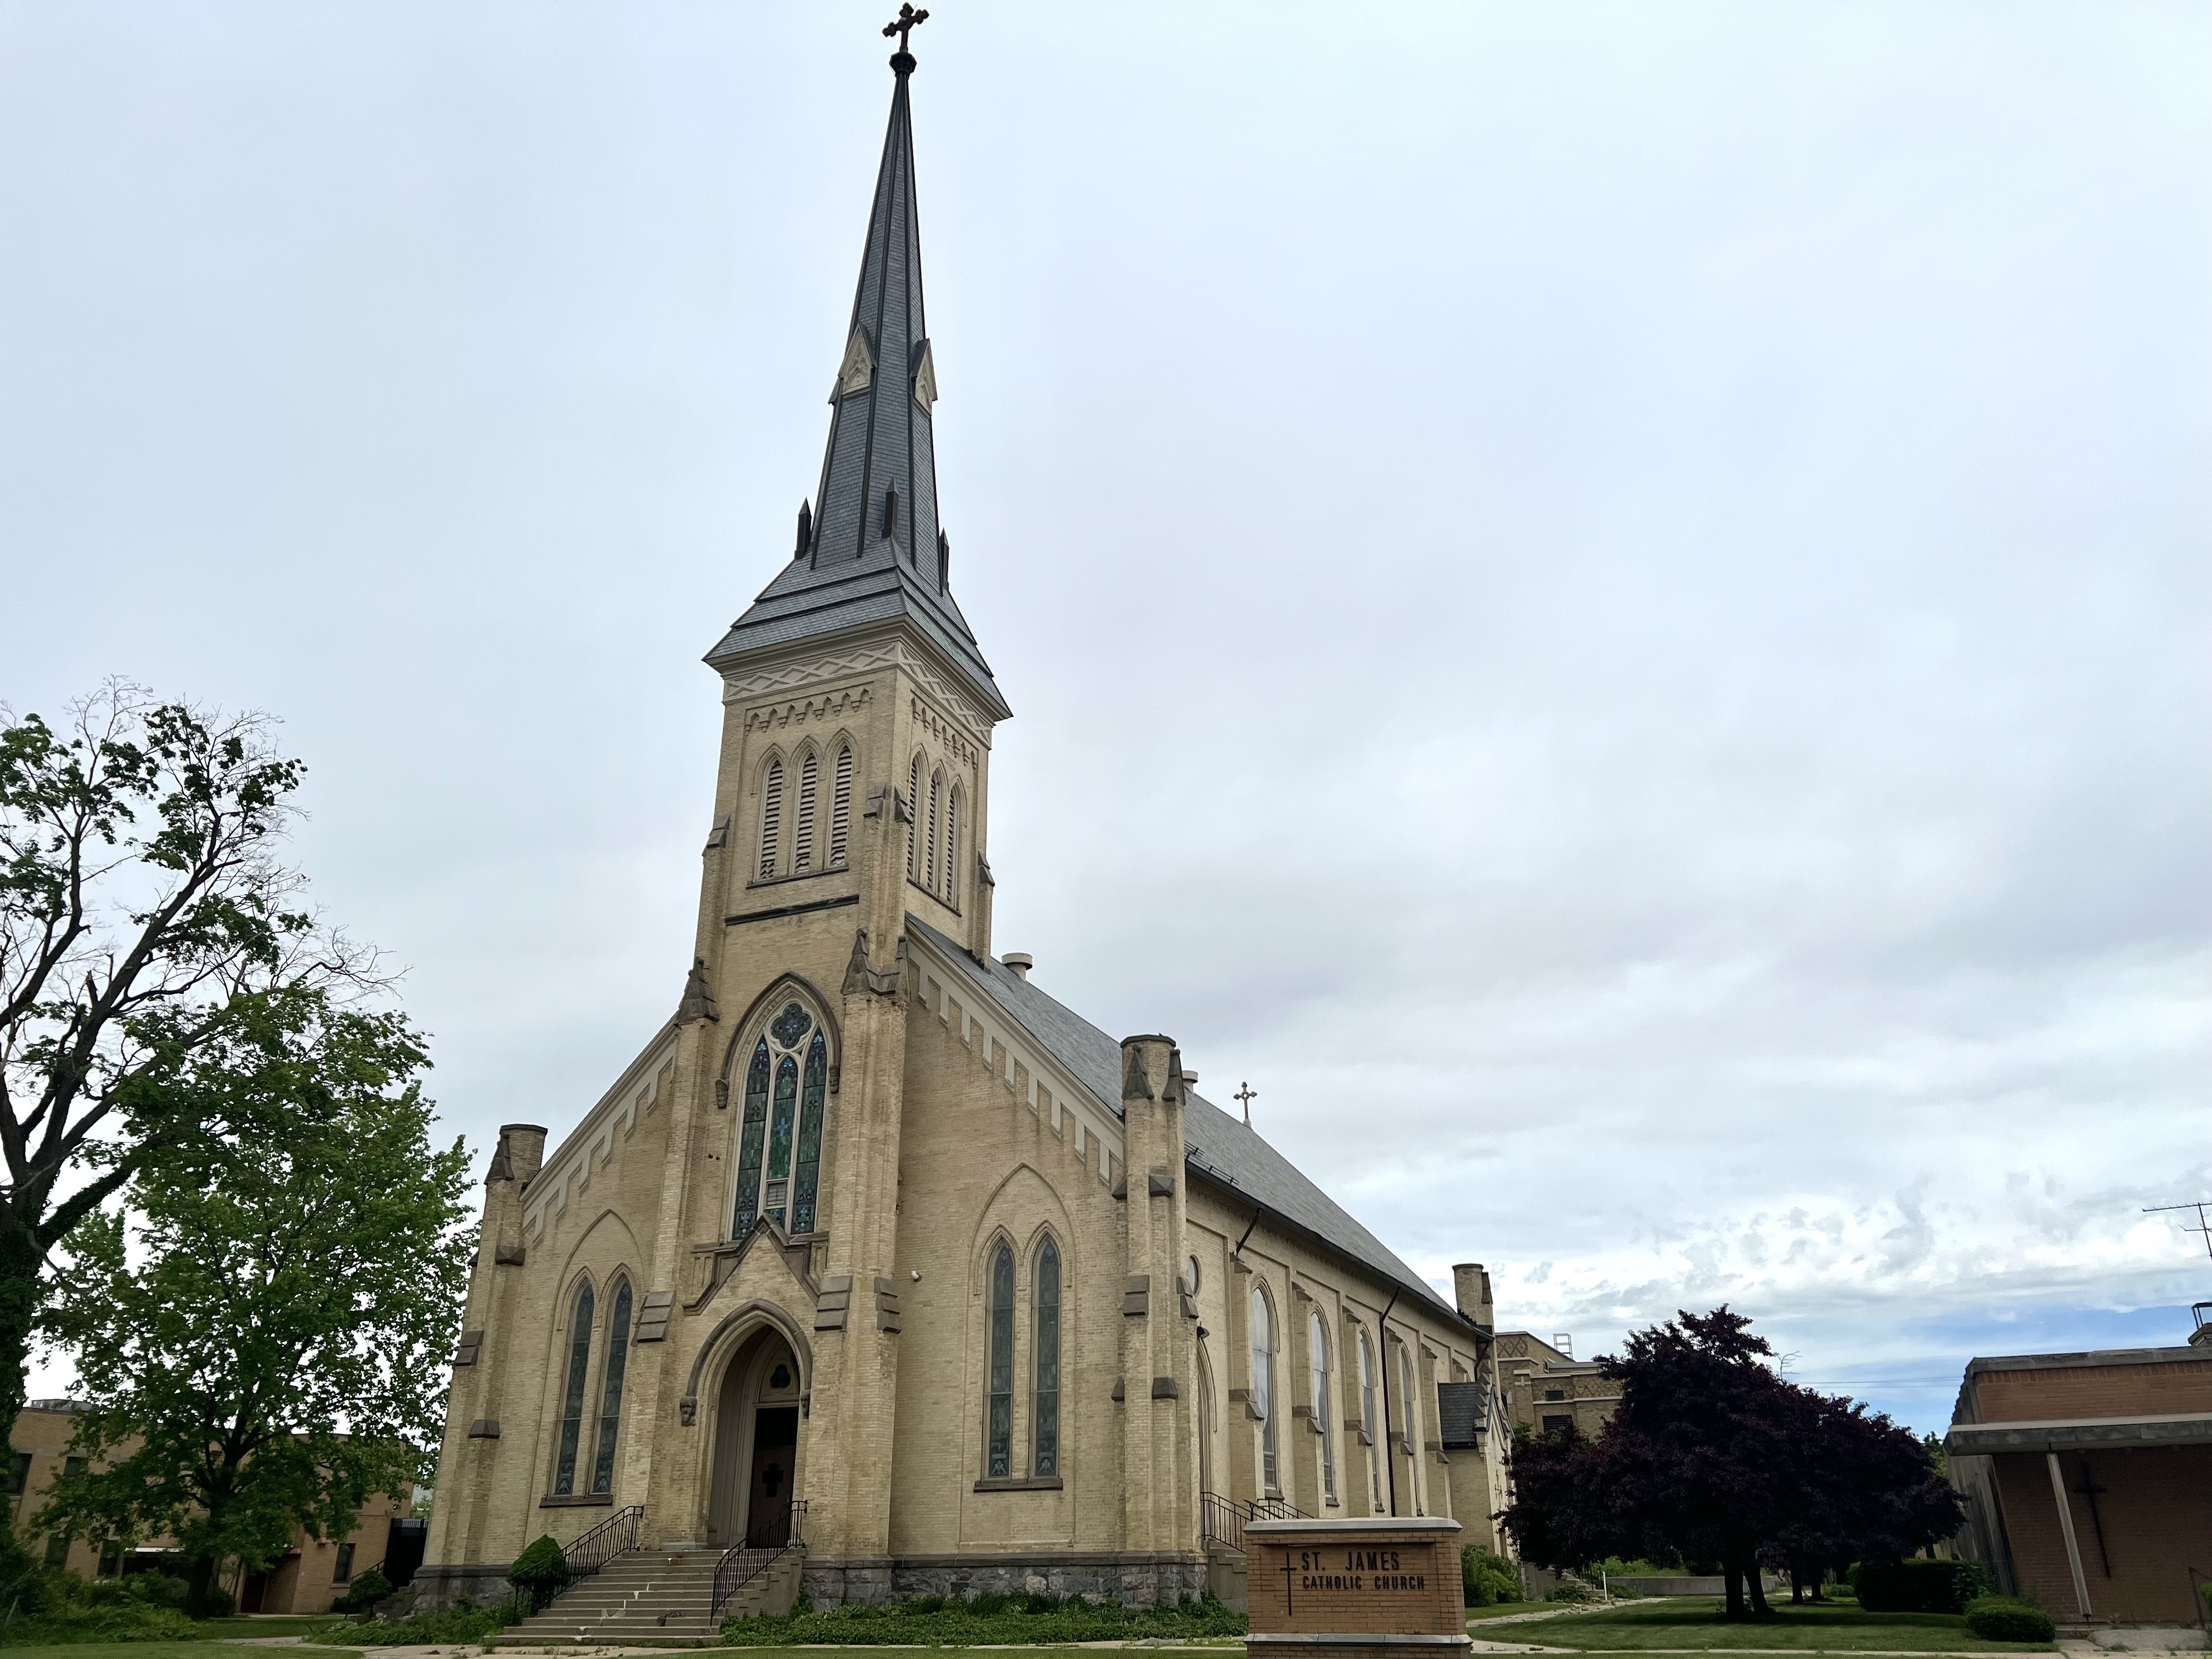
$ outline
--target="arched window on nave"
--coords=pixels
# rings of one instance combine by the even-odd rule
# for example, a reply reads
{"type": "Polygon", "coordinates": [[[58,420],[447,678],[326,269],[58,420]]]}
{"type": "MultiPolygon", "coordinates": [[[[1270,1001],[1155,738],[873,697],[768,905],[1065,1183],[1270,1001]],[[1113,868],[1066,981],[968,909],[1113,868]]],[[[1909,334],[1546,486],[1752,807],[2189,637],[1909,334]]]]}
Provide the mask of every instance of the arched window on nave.
{"type": "Polygon", "coordinates": [[[554,1492],[556,1496],[574,1493],[579,1443],[582,1430],[595,1303],[593,1289],[587,1279],[580,1287],[573,1302],[554,1492]]]}

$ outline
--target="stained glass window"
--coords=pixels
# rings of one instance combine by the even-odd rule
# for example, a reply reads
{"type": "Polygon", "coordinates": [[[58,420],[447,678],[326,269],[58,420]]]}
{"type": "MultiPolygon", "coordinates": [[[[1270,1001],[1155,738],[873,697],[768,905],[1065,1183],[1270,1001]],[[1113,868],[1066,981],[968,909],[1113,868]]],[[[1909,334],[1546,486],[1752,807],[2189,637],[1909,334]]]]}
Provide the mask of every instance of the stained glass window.
{"type": "Polygon", "coordinates": [[[582,1423],[595,1297],[588,1281],[580,1287],[574,1304],[568,1361],[554,1492],[557,1496],[574,1493],[578,1448],[582,1423]]]}
{"type": "Polygon", "coordinates": [[[797,1062],[787,1054],[778,1064],[769,1133],[768,1158],[763,1208],[770,1218],[781,1224],[785,1222],[787,1195],[792,1155],[798,1085],[797,1062]]]}
{"type": "Polygon", "coordinates": [[[626,1279],[617,1291],[609,1325],[599,1411],[600,1425],[592,1490],[594,1494],[611,1492],[632,1312],[632,1290],[626,1279]]]}
{"type": "Polygon", "coordinates": [[[1333,1413],[1329,1398],[1330,1381],[1326,1333],[1319,1313],[1310,1315],[1310,1367],[1316,1425],[1322,1436],[1322,1484],[1325,1496],[1332,1501],[1336,1497],[1334,1459],[1333,1413]]]}
{"type": "Polygon", "coordinates": [[[1368,1438],[1367,1456],[1370,1478],[1370,1504],[1373,1511],[1379,1514],[1382,1510],[1382,1483],[1376,1446],[1387,1437],[1387,1425],[1377,1418],[1376,1380],[1373,1351],[1366,1333],[1362,1329],[1358,1340],[1359,1375],[1363,1431],[1368,1438]]]}
{"type": "Polygon", "coordinates": [[[1250,1297],[1251,1352],[1252,1371],[1250,1396],[1254,1410],[1260,1417],[1262,1464],[1262,1487],[1267,1496],[1279,1494],[1277,1434],[1272,1404],[1273,1346],[1271,1310],[1264,1292],[1255,1287],[1250,1297]]]}
{"type": "Polygon", "coordinates": [[[1011,1468],[1013,1320],[1013,1256],[1010,1248],[1001,1247],[994,1258],[991,1273],[988,1340],[988,1382],[987,1477],[994,1479],[1009,1478],[1011,1468]]]}
{"type": "Polygon", "coordinates": [[[768,1044],[764,1038],[757,1044],[747,1073],[738,1181],[738,1193],[732,1237],[741,1239],[750,1232],[758,1212],[758,1191],[767,1116],[771,1067],[768,1044]]]}
{"type": "Polygon", "coordinates": [[[787,1049],[795,1049],[813,1023],[811,1015],[798,1002],[791,1002],[780,1012],[770,1029],[779,1046],[787,1049]]]}
{"type": "Polygon", "coordinates": [[[1033,1474],[1038,1477],[1058,1476],[1060,1281],[1060,1261],[1055,1243],[1048,1237],[1038,1254],[1035,1293],[1036,1381],[1033,1445],[1033,1474]]]}
{"type": "Polygon", "coordinates": [[[809,1047],[804,1073],[790,1231],[795,1235],[816,1231],[816,1212],[827,1073],[826,1044],[818,1031],[809,1047]]]}

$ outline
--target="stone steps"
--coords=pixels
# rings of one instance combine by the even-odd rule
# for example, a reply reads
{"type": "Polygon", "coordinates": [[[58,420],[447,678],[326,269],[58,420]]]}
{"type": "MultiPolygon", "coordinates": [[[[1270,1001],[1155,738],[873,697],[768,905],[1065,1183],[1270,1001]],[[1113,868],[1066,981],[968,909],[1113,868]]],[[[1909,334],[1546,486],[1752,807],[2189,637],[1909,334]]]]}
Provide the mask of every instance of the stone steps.
{"type": "Polygon", "coordinates": [[[719,1646],[723,1620],[787,1609],[795,1596],[805,1562],[803,1547],[787,1553],[738,1589],[716,1616],[712,1610],[713,1583],[721,1552],[629,1552],[556,1599],[548,1608],[501,1633],[501,1648],[562,1650],[613,1645],[719,1646]]]}

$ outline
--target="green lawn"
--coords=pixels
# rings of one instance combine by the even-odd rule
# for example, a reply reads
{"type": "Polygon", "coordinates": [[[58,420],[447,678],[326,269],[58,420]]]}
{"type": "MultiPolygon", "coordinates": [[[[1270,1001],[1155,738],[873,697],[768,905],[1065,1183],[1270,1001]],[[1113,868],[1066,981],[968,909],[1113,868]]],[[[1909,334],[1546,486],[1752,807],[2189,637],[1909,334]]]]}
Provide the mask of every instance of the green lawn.
{"type": "Polygon", "coordinates": [[[1542,1611],[1559,1605],[1540,1601],[1516,1601],[1493,1604],[1488,1607],[1467,1610],[1467,1617],[1471,1621],[1487,1620],[1515,1614],[1542,1611]]]}
{"type": "MultiPolygon", "coordinates": [[[[229,1642],[202,1641],[157,1641],[112,1644],[91,1643],[33,1646],[7,1645],[4,1650],[9,1659],[271,1659],[272,1654],[291,1651],[242,1646],[229,1642]]],[[[314,1654],[343,1655],[343,1650],[319,1648],[307,1650],[314,1654]]],[[[279,1629],[270,1633],[280,1635],[295,1633],[279,1629]]]]}
{"type": "Polygon", "coordinates": [[[1775,1602],[1772,1618],[1730,1623],[1722,1617],[1720,1597],[1669,1597],[1504,1627],[1492,1638],[1587,1650],[1790,1649],[1806,1651],[1850,1652],[1873,1650],[1953,1652],[2051,1652],[2047,1644],[1995,1643],[1972,1635],[1960,1615],[1929,1613],[1869,1613],[1852,1602],[1793,1606],[1785,1600],[1775,1602]]]}
{"type": "Polygon", "coordinates": [[[212,1640],[228,1640],[306,1635],[343,1623],[350,1622],[343,1616],[321,1614],[239,1617],[202,1621],[199,1627],[212,1640]]]}

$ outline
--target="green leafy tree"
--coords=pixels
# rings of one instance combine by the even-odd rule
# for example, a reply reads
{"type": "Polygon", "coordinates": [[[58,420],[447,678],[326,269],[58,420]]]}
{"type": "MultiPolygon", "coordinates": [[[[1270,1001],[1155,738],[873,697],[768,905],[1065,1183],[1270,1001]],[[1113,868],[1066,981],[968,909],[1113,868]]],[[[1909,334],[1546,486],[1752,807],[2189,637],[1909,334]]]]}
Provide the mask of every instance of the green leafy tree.
{"type": "Polygon", "coordinates": [[[222,1128],[143,1146],[122,1203],[83,1218],[58,1266],[42,1328],[47,1341],[72,1353],[90,1405],[76,1418],[81,1473],[59,1479],[36,1525],[118,1535],[173,1534],[187,1559],[192,1611],[210,1606],[217,1569],[228,1557],[262,1566],[289,1546],[295,1526],[313,1537],[343,1537],[366,1498],[425,1478],[424,1453],[441,1430],[446,1367],[466,1281],[465,1148],[432,1149],[429,1107],[415,1079],[426,1061],[419,1040],[399,1015],[340,1008],[324,992],[294,991],[240,1005],[215,1039],[141,1080],[172,1115],[222,1128]]]}
{"type": "Polygon", "coordinates": [[[154,697],[119,680],[71,707],[58,731],[35,713],[19,719],[0,707],[0,1146],[7,1182],[0,1198],[0,1422],[11,1422],[23,1404],[26,1364],[50,1252],[130,1178],[144,1146],[191,1132],[192,1124],[161,1121],[155,1098],[133,1098],[137,1081],[156,1067],[173,1066],[223,1031],[236,1001],[281,989],[365,983],[372,959],[323,930],[298,904],[301,879],[276,857],[303,768],[276,752],[263,716],[223,717],[154,697]]]}

